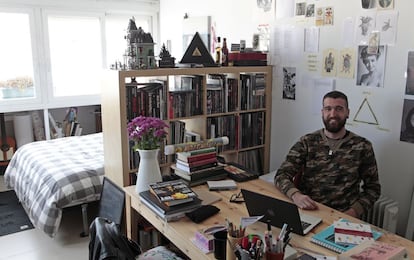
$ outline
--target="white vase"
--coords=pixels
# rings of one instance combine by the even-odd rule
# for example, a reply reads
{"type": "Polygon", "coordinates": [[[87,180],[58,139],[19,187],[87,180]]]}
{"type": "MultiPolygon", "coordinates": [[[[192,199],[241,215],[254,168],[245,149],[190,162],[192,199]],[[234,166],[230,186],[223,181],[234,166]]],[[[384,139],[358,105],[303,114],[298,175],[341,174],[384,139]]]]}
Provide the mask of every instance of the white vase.
{"type": "Polygon", "coordinates": [[[140,158],[140,161],[137,174],[136,191],[138,194],[143,191],[149,190],[148,184],[151,183],[158,182],[162,181],[162,177],[159,165],[158,159],[158,155],[159,149],[149,150],[138,150],[140,158]]]}

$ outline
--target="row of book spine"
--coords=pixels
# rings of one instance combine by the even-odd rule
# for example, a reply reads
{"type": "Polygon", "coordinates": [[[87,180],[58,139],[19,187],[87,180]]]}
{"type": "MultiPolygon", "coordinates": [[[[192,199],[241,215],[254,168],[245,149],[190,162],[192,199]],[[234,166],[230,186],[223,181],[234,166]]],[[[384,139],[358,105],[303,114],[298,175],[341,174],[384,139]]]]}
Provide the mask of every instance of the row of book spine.
{"type": "Polygon", "coordinates": [[[262,145],[264,144],[265,112],[261,111],[261,112],[244,113],[237,116],[235,115],[229,115],[217,117],[209,117],[207,120],[207,138],[214,138],[218,136],[227,136],[229,139],[229,145],[223,146],[221,151],[231,150],[262,145]]]}
{"type": "Polygon", "coordinates": [[[241,102],[240,106],[241,110],[247,110],[264,108],[266,104],[265,103],[265,75],[260,73],[256,74],[240,74],[241,86],[241,102]]]}
{"type": "Polygon", "coordinates": [[[224,113],[236,111],[238,108],[238,80],[234,78],[229,78],[222,74],[214,74],[208,75],[207,84],[207,114],[224,113]]]}
{"type": "Polygon", "coordinates": [[[159,82],[137,83],[132,77],[131,83],[127,84],[126,87],[127,120],[129,121],[136,117],[140,115],[144,116],[148,116],[155,117],[165,120],[167,119],[167,112],[166,87],[164,82],[159,82]]]}
{"type": "Polygon", "coordinates": [[[262,174],[264,173],[263,168],[263,164],[262,164],[264,156],[263,154],[264,152],[263,148],[259,148],[257,149],[249,150],[241,152],[238,155],[238,163],[251,170],[258,173],[262,174]]]}
{"type": "MultiPolygon", "coordinates": [[[[167,81],[153,80],[146,83],[137,83],[133,77],[130,83],[126,84],[126,91],[127,117],[128,121],[139,115],[157,117],[164,120],[178,118],[194,116],[203,114],[203,76],[193,75],[195,76],[176,76],[182,80],[167,94],[167,81]],[[168,108],[167,105],[167,97],[168,95],[168,108]]],[[[241,107],[241,110],[260,109],[265,107],[265,81],[264,74],[244,74],[240,75],[240,91],[241,97],[240,104],[238,103],[239,87],[238,79],[228,77],[225,75],[207,75],[213,83],[207,85],[207,114],[224,113],[236,111],[241,107]]]]}
{"type": "Polygon", "coordinates": [[[177,118],[194,116],[203,114],[203,76],[193,75],[195,76],[182,76],[181,78],[180,87],[169,91],[169,102],[168,113],[169,119],[177,118]]]}
{"type": "Polygon", "coordinates": [[[228,116],[214,117],[209,117],[207,120],[207,129],[211,130],[207,132],[207,139],[223,136],[227,136],[229,139],[229,143],[224,146],[220,146],[219,151],[220,152],[237,149],[238,147],[238,136],[240,131],[238,125],[239,125],[238,118],[240,117],[233,115],[226,115],[228,116]]]}

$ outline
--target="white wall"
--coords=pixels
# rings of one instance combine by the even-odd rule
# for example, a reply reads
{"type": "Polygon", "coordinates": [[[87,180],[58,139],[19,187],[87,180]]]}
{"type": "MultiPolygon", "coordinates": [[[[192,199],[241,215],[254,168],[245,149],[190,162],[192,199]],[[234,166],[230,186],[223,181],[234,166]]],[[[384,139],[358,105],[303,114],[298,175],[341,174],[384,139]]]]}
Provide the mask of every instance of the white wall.
{"type": "MultiPolygon", "coordinates": [[[[348,129],[369,139],[373,144],[379,168],[380,181],[382,185],[382,193],[398,201],[400,205],[400,213],[398,227],[398,233],[404,235],[406,227],[411,196],[414,186],[414,162],[413,158],[414,144],[399,141],[405,88],[405,81],[404,74],[407,68],[407,51],[413,49],[414,45],[412,21],[412,10],[414,6],[414,1],[396,1],[395,10],[399,12],[397,39],[395,46],[388,46],[385,69],[384,88],[377,88],[356,86],[355,78],[351,79],[336,78],[336,87],[348,95],[351,112],[347,127],[348,129]],[[379,122],[379,126],[356,122],[352,120],[357,112],[362,102],[366,96],[379,122]]],[[[298,68],[298,82],[296,97],[296,101],[287,101],[282,99],[281,77],[273,78],[278,82],[273,91],[272,138],[272,169],[276,169],[284,158],[287,151],[300,135],[322,127],[321,114],[312,114],[312,88],[302,80],[306,70],[305,58],[294,65],[298,68]]],[[[354,17],[362,12],[360,1],[337,1],[333,5],[331,1],[317,1],[317,5],[324,6],[334,5],[335,10],[335,26],[320,27],[320,53],[327,48],[342,49],[342,24],[345,18],[354,17]]],[[[291,24],[298,28],[303,28],[309,26],[306,22],[297,23],[296,19],[289,19],[282,21],[278,21],[277,24],[291,24]]],[[[275,70],[279,76],[281,66],[293,64],[281,64],[275,70]]]]}
{"type": "Polygon", "coordinates": [[[183,53],[182,49],[183,19],[185,12],[191,17],[204,16],[211,16],[216,23],[217,36],[226,37],[230,49],[230,43],[239,43],[242,39],[246,40],[246,44],[249,44],[256,29],[257,25],[252,22],[252,7],[256,1],[252,1],[251,5],[245,3],[249,1],[227,0],[223,1],[217,0],[201,1],[203,0],[160,0],[160,34],[161,39],[160,46],[168,40],[171,40],[171,54],[175,57],[177,62],[181,60],[183,53]]]}
{"type": "MultiPolygon", "coordinates": [[[[335,78],[337,89],[343,91],[348,95],[351,112],[348,129],[369,139],[373,143],[379,167],[379,173],[382,186],[382,193],[400,202],[400,214],[398,226],[398,233],[404,235],[412,191],[414,187],[414,160],[413,156],[414,144],[399,141],[405,86],[404,74],[407,66],[407,51],[414,48],[414,29],[411,18],[414,2],[410,1],[396,1],[395,8],[399,13],[397,39],[396,45],[388,47],[384,88],[371,88],[356,86],[355,79],[335,78]],[[380,124],[378,127],[374,125],[359,123],[352,120],[360,105],[366,96],[380,124]]],[[[322,127],[321,114],[312,114],[312,88],[301,80],[306,71],[305,53],[301,59],[293,64],[279,64],[275,67],[272,103],[271,170],[277,169],[291,146],[301,135],[322,127]],[[296,100],[292,101],[283,100],[280,73],[281,66],[290,65],[298,68],[296,100]]],[[[230,42],[237,42],[241,39],[251,39],[251,35],[255,32],[257,24],[252,20],[252,10],[255,0],[236,1],[232,0],[227,1],[175,0],[160,0],[160,29],[161,41],[172,40],[172,53],[179,61],[182,57],[181,48],[182,22],[185,11],[190,15],[211,15],[215,19],[219,36],[227,36],[230,42]]],[[[321,0],[314,2],[319,6],[334,6],[335,19],[334,26],[325,26],[320,28],[320,53],[327,48],[342,49],[342,23],[346,17],[354,17],[362,12],[359,0],[351,1],[335,1],[321,0]]],[[[301,29],[311,25],[307,22],[294,18],[275,21],[275,25],[289,24],[301,29]]]]}

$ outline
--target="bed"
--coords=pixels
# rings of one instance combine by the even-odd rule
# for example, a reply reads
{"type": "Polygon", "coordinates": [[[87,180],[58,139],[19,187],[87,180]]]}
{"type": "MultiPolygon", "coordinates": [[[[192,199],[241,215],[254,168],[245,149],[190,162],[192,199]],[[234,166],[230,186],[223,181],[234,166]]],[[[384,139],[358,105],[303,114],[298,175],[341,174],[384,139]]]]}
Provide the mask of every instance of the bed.
{"type": "Polygon", "coordinates": [[[28,143],[16,150],[5,172],[5,182],[8,188],[14,189],[34,226],[45,232],[49,236],[54,237],[58,230],[61,220],[63,208],[91,202],[99,199],[102,186],[104,171],[103,138],[102,133],[81,136],[74,136],[57,139],[28,143]]]}

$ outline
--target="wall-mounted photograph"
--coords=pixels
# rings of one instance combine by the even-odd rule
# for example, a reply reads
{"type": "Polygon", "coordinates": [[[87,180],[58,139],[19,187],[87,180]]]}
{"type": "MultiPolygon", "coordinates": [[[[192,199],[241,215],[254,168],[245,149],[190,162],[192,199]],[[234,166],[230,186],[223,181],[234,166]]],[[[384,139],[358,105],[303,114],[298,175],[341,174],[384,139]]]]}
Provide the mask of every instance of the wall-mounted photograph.
{"type": "Polygon", "coordinates": [[[405,99],[404,101],[402,119],[401,124],[401,128],[400,141],[411,142],[409,143],[414,143],[414,100],[405,99]]]}
{"type": "Polygon", "coordinates": [[[356,85],[360,86],[379,87],[384,87],[383,81],[384,81],[385,64],[386,50],[385,46],[378,46],[378,52],[374,53],[370,52],[368,45],[363,45],[358,47],[358,57],[357,74],[357,78],[356,85]]]}

